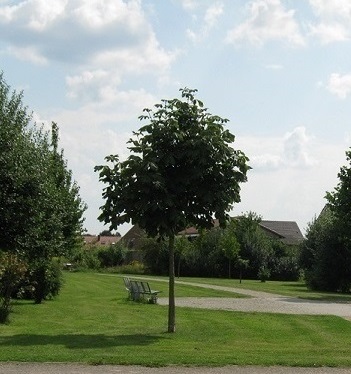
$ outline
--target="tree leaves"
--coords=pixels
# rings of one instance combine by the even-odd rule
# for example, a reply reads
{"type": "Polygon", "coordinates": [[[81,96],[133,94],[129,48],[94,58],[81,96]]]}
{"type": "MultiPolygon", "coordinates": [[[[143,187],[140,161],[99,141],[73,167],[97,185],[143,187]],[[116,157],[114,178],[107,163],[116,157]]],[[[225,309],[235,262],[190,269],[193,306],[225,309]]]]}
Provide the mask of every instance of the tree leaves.
{"type": "Polygon", "coordinates": [[[111,225],[111,229],[116,229],[115,225],[129,219],[135,222],[139,222],[149,235],[166,236],[170,233],[176,233],[191,224],[206,227],[212,226],[213,216],[219,217],[223,225],[226,218],[225,212],[234,203],[240,201],[240,183],[245,182],[247,172],[250,168],[247,163],[248,159],[242,151],[233,149],[231,145],[236,137],[222,126],[229,121],[209,113],[202,101],[195,98],[196,89],[180,88],[181,99],[162,100],[151,109],[145,108],[139,120],[148,122],[140,128],[128,142],[131,154],[126,161],[118,163],[118,156],[108,156],[105,160],[115,166],[99,166],[95,168],[101,181],[110,187],[104,189],[103,195],[105,202],[99,219],[111,225]]]}

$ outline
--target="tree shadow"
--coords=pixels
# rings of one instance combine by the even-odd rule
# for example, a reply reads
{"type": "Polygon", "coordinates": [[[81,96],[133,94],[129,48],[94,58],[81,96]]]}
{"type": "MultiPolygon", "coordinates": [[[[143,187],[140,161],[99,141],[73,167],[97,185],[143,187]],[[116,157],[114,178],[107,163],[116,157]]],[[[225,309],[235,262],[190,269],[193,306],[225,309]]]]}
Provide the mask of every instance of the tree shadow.
{"type": "Polygon", "coordinates": [[[123,346],[144,346],[153,344],[153,343],[166,338],[156,335],[143,335],[139,334],[125,335],[107,335],[99,334],[95,335],[91,334],[87,335],[83,334],[46,335],[20,334],[18,335],[0,337],[0,346],[17,346],[50,345],[62,345],[70,349],[74,349],[103,348],[123,346]]]}

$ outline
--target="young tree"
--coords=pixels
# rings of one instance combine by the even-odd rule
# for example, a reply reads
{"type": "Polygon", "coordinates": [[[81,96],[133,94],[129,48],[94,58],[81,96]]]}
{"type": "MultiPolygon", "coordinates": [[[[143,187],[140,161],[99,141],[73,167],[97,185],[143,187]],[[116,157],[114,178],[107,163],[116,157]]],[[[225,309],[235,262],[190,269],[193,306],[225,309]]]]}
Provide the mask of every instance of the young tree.
{"type": "Polygon", "coordinates": [[[238,263],[242,264],[239,260],[240,244],[237,239],[235,232],[235,221],[231,220],[227,228],[224,229],[221,235],[220,240],[220,245],[223,252],[225,256],[228,260],[228,278],[231,279],[231,270],[232,262],[238,263]]]}
{"type": "Polygon", "coordinates": [[[120,162],[118,156],[112,155],[105,158],[113,165],[96,166],[94,170],[99,171],[100,180],[108,185],[103,190],[104,203],[99,220],[110,224],[110,229],[116,229],[118,225],[129,221],[140,226],[150,237],[168,238],[169,246],[169,299],[168,332],[175,332],[174,257],[174,242],[176,234],[190,225],[207,228],[213,227],[213,219],[217,218],[223,227],[228,219],[227,212],[232,204],[240,201],[240,183],[247,180],[246,174],[249,168],[248,159],[242,151],[233,149],[231,145],[236,137],[223,127],[228,120],[209,113],[201,101],[195,98],[196,90],[185,88],[181,90],[181,99],[163,100],[152,109],[144,109],[144,114],[138,118],[148,123],[139,129],[129,141],[131,154],[126,161],[120,162]]]}

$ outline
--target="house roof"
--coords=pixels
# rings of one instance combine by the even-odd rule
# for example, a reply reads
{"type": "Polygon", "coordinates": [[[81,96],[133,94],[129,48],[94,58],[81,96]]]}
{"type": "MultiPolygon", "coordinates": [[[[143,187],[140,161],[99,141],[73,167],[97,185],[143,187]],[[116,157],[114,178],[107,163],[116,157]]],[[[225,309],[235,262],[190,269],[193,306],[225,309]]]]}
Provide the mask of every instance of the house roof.
{"type": "Polygon", "coordinates": [[[83,239],[85,244],[91,245],[95,244],[102,245],[107,245],[116,243],[122,238],[119,236],[110,236],[90,235],[83,235],[83,239]]]}
{"type": "Polygon", "coordinates": [[[261,220],[260,225],[265,231],[273,236],[278,236],[284,243],[289,244],[297,244],[303,240],[304,238],[296,222],[292,221],[281,221],[261,220]]]}

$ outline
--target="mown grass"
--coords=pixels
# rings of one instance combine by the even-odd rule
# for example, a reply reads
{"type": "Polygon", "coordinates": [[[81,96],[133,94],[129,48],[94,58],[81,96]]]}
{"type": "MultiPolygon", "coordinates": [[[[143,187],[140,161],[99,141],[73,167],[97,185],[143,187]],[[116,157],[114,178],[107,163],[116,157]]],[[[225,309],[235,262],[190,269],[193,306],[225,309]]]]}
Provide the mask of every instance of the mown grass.
{"type": "MultiPolygon", "coordinates": [[[[83,362],[97,364],[182,365],[202,365],[206,366],[234,364],[242,365],[337,366],[351,366],[351,323],[341,318],[332,316],[281,315],[257,313],[246,313],[184,308],[177,308],[177,333],[167,334],[167,306],[137,303],[126,300],[126,295],[121,278],[91,273],[65,273],[65,285],[60,295],[54,300],[37,305],[24,301],[16,302],[10,324],[0,326],[0,361],[67,362],[83,362]]],[[[212,290],[177,285],[177,293],[193,297],[197,291],[213,297],[212,290]]],[[[167,283],[152,280],[152,288],[162,288],[167,294],[167,283]]]]}

